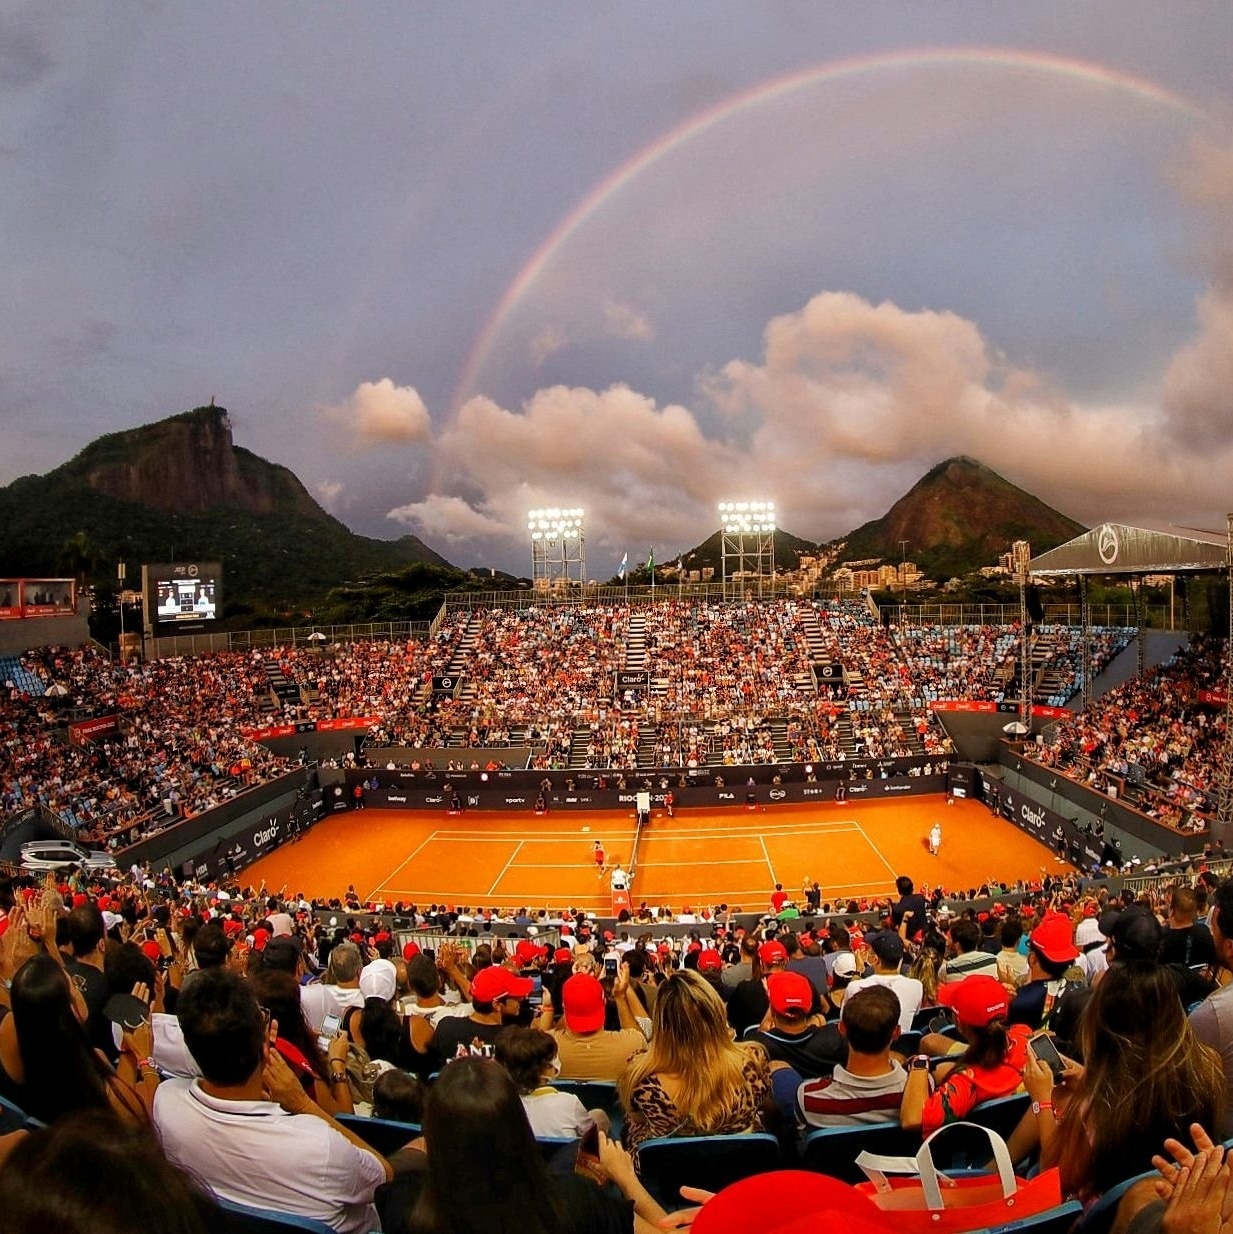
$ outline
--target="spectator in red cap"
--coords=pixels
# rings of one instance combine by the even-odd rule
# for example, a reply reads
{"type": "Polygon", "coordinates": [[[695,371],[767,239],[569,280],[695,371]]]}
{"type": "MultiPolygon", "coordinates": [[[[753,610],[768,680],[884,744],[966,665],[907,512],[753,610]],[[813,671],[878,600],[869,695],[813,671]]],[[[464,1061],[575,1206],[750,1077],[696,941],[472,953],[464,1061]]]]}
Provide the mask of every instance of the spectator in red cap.
{"type": "Polygon", "coordinates": [[[788,1091],[792,1097],[801,1079],[812,1079],[828,1073],[846,1056],[846,1048],[837,1026],[825,1024],[824,1005],[811,982],[800,973],[776,971],[767,978],[768,1009],[761,1023],[744,1033],[744,1040],[762,1044],[772,1062],[784,1062],[794,1073],[788,1091]]]}
{"type": "Polygon", "coordinates": [[[523,1001],[532,993],[533,982],[500,965],[491,965],[477,971],[470,983],[472,1011],[467,1017],[448,1017],[437,1022],[428,1054],[438,1065],[468,1054],[491,1056],[496,1036],[505,1024],[515,1022],[521,1013],[523,1001]]]}
{"type": "Polygon", "coordinates": [[[613,995],[621,1026],[618,1030],[605,1030],[607,1003],[601,982],[589,973],[575,973],[562,985],[563,1024],[552,1027],[550,1001],[545,1002],[540,1024],[556,1039],[562,1079],[616,1081],[633,1057],[645,1049],[646,1040],[637,1024],[636,1015],[642,1012],[630,989],[628,968],[622,965],[614,982],[613,995]]]}
{"type": "Polygon", "coordinates": [[[936,1070],[936,1089],[930,1094],[929,1056],[921,1053],[911,1060],[901,1108],[901,1123],[907,1128],[920,1128],[926,1136],[947,1122],[964,1119],[977,1103],[1012,1094],[1021,1087],[1027,1055],[1027,1040],[1031,1031],[1021,1025],[1007,1026],[1009,999],[1003,985],[994,977],[977,973],[960,982],[938,987],[942,1004],[951,1008],[967,1048],[955,1063],[941,1063],[936,1070]]]}
{"type": "Polygon", "coordinates": [[[1010,1005],[1008,1022],[1038,1028],[1047,1023],[1055,1005],[1067,986],[1064,976],[1080,954],[1074,943],[1072,923],[1066,913],[1048,912],[1030,934],[1027,953],[1029,981],[1019,989],[1010,1005]]]}
{"type": "Polygon", "coordinates": [[[759,1024],[767,1013],[768,1005],[765,980],[771,974],[785,971],[788,961],[788,953],[783,944],[776,939],[768,939],[759,945],[755,954],[749,979],[741,982],[733,989],[727,1004],[727,1017],[729,1023],[739,1037],[759,1024]]]}
{"type": "Polygon", "coordinates": [[[626,1136],[632,1149],[651,1137],[678,1134],[706,1135],[764,1130],[768,1111],[772,1111],[768,1062],[764,1048],[751,1042],[732,1042],[722,1001],[711,986],[697,973],[685,969],[671,974],[661,987],[655,1003],[653,1032],[647,1053],[634,1059],[617,1085],[627,1115],[626,1136]]]}

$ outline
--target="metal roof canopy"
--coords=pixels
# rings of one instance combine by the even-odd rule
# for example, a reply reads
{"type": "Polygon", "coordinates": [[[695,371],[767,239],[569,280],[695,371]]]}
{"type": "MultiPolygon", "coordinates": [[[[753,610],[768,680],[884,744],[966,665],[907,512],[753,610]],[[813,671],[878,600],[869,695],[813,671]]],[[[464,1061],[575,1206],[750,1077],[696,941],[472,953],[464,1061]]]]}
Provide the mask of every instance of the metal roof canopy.
{"type": "Polygon", "coordinates": [[[1041,576],[1174,574],[1184,572],[1223,572],[1229,564],[1227,537],[1214,533],[1170,528],[1166,530],[1105,523],[1068,542],[1031,559],[1027,567],[1028,574],[1041,576]]]}

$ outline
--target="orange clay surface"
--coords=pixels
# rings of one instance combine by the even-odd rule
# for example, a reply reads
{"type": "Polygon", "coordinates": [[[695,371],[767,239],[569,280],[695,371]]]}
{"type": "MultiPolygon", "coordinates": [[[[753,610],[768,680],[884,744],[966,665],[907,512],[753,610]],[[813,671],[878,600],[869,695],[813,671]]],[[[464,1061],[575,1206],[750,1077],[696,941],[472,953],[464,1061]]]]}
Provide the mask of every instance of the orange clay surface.
{"type": "MultiPolygon", "coordinates": [[[[673,908],[724,903],[751,911],[763,911],[776,881],[796,895],[807,877],[820,883],[824,901],[892,894],[896,875],[906,874],[920,885],[965,889],[992,879],[1009,882],[1072,869],[1043,846],[975,802],[930,796],[885,802],[677,810],[674,820],[657,810],[638,841],[632,899],[673,908]],[[943,841],[937,858],[927,852],[927,833],[935,821],[943,826],[943,841]]],[[[478,810],[457,816],[435,813],[371,809],[327,817],[298,842],[284,846],[248,868],[244,879],[319,897],[340,896],[352,883],[363,900],[438,902],[474,906],[571,906],[606,912],[612,907],[607,874],[597,878],[592,845],[601,839],[609,862],[629,863],[636,830],[632,812],[504,813],[478,810]]]]}

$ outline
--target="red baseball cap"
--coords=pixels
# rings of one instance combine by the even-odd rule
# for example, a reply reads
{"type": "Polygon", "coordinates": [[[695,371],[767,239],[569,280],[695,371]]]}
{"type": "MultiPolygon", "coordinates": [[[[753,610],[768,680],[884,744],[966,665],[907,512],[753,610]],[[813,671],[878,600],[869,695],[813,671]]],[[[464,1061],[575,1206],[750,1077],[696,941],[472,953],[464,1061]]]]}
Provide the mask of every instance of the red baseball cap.
{"type": "Polygon", "coordinates": [[[530,965],[539,957],[547,954],[548,948],[542,947],[528,939],[523,939],[518,942],[515,949],[515,956],[519,964],[524,967],[530,965]]]}
{"type": "Polygon", "coordinates": [[[1048,912],[1030,935],[1030,943],[1039,949],[1046,958],[1055,963],[1063,963],[1075,959],[1079,953],[1073,941],[1073,930],[1069,916],[1059,912],[1048,912]]]}
{"type": "Polygon", "coordinates": [[[162,953],[158,943],[152,940],[147,940],[142,944],[141,949],[144,955],[153,962],[157,964],[162,957],[162,953]]]}
{"type": "Polygon", "coordinates": [[[1005,1018],[1009,1009],[1009,996],[1000,982],[992,976],[981,974],[973,974],[957,982],[945,983],[938,987],[937,995],[939,1004],[952,1008],[958,1021],[982,1029],[995,1019],[1005,1018]]]}
{"type": "Polygon", "coordinates": [[[692,1234],[809,1234],[820,1229],[842,1229],[845,1234],[889,1234],[894,1229],[893,1214],[883,1214],[869,1198],[844,1181],[811,1171],[791,1170],[758,1174],[728,1186],[704,1204],[691,1227],[692,1234]]]}
{"type": "Polygon", "coordinates": [[[782,972],[773,974],[768,978],[767,989],[771,1008],[777,1015],[790,1016],[797,1012],[803,1015],[808,1013],[813,1004],[814,991],[811,983],[803,974],[796,972],[782,972]]]}
{"type": "Polygon", "coordinates": [[[522,999],[528,996],[534,987],[531,978],[523,978],[501,966],[493,965],[479,970],[471,982],[471,994],[473,1002],[492,1003],[508,998],[522,999]]]}
{"type": "Polygon", "coordinates": [[[253,948],[258,951],[263,951],[271,936],[270,931],[260,927],[253,931],[253,948]]]}
{"type": "Polygon", "coordinates": [[[698,958],[698,971],[721,971],[723,967],[722,957],[718,951],[712,949],[702,951],[698,958]]]}
{"type": "Polygon", "coordinates": [[[760,945],[758,952],[759,959],[764,966],[769,966],[779,963],[786,963],[788,958],[786,948],[776,940],[769,940],[760,945]]]}
{"type": "Polygon", "coordinates": [[[413,958],[421,954],[421,949],[419,945],[413,941],[405,944],[402,954],[405,961],[409,961],[413,958]]]}
{"type": "Polygon", "coordinates": [[[553,957],[556,964],[560,965],[573,963],[573,953],[571,948],[563,946],[556,949],[553,957]]]}
{"type": "Polygon", "coordinates": [[[562,988],[562,1001],[566,1025],[573,1032],[584,1034],[598,1031],[603,1028],[605,1017],[605,999],[602,986],[598,979],[587,973],[577,973],[566,980],[562,988]]]}

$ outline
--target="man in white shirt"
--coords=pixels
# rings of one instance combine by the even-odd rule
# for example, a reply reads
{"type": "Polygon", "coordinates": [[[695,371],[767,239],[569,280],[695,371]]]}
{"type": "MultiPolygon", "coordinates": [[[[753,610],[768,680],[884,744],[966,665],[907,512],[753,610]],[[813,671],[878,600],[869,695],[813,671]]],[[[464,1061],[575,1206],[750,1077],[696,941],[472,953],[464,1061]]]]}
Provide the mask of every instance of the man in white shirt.
{"type": "Polygon", "coordinates": [[[611,873],[611,889],[614,891],[623,891],[628,889],[629,877],[618,860],[611,873]]]}
{"type": "Polygon", "coordinates": [[[874,967],[874,975],[851,982],[846,991],[845,1001],[863,989],[873,985],[882,985],[891,988],[897,995],[900,1005],[899,1025],[901,1032],[909,1032],[916,1012],[920,1007],[923,999],[923,986],[919,980],[902,975],[900,969],[904,954],[903,942],[896,933],[883,931],[869,937],[865,943],[874,967]]]}
{"type": "Polygon", "coordinates": [[[350,1007],[363,1007],[365,999],[359,980],[363,965],[358,945],[348,941],[336,945],[330,953],[326,974],[322,982],[304,986],[301,990],[301,1004],[312,1031],[318,1034],[327,1015],[341,1015],[350,1007]]]}
{"type": "Polygon", "coordinates": [[[201,1180],[221,1199],[320,1220],[343,1234],[365,1234],[380,1224],[372,1202],[376,1187],[393,1176],[387,1161],[331,1118],[306,1095],[298,1079],[272,1045],[278,1026],[268,1023],[247,982],[224,969],[204,971],[181,995],[178,1012],[186,1044],[203,1074],[198,1078],[169,1080],[158,1086],[152,1123],[170,1162],[201,1180]]]}

